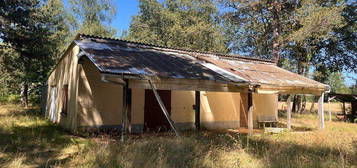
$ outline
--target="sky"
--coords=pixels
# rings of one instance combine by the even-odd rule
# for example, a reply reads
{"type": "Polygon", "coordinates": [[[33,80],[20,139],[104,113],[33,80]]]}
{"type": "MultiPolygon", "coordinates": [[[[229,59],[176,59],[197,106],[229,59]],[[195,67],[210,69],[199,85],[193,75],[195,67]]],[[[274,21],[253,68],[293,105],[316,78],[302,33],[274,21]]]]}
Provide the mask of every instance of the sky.
{"type": "MultiPolygon", "coordinates": [[[[110,24],[113,27],[117,30],[117,32],[116,36],[119,37],[122,33],[124,31],[128,30],[133,16],[137,15],[139,11],[139,9],[138,4],[139,6],[138,0],[114,0],[113,2],[116,7],[117,11],[116,15],[110,24]]],[[[354,84],[354,80],[351,78],[357,78],[357,74],[351,74],[347,72],[344,72],[345,79],[345,83],[350,86],[354,84]]]]}
{"type": "Polygon", "coordinates": [[[111,24],[113,27],[117,29],[117,36],[120,36],[121,33],[129,28],[132,17],[133,16],[137,14],[139,10],[138,7],[139,4],[137,0],[117,0],[115,1],[114,2],[114,6],[115,4],[117,8],[117,12],[116,15],[111,24]]]}

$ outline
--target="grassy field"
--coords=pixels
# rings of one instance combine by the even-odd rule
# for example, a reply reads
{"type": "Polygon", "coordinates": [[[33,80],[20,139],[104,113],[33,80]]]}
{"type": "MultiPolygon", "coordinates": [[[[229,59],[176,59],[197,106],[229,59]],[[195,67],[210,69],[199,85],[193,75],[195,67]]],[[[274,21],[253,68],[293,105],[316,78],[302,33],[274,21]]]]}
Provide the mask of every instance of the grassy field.
{"type": "Polygon", "coordinates": [[[123,143],[118,140],[106,136],[83,138],[69,134],[55,125],[40,117],[36,109],[25,109],[12,105],[1,105],[0,110],[0,167],[131,167],[225,167],[229,168],[236,167],[248,168],[253,167],[351,167],[357,167],[357,124],[338,122],[326,122],[326,129],[318,131],[316,115],[296,115],[293,119],[293,124],[295,131],[276,134],[257,134],[250,138],[236,133],[218,132],[185,132],[183,137],[177,138],[170,134],[131,136],[123,143]]]}

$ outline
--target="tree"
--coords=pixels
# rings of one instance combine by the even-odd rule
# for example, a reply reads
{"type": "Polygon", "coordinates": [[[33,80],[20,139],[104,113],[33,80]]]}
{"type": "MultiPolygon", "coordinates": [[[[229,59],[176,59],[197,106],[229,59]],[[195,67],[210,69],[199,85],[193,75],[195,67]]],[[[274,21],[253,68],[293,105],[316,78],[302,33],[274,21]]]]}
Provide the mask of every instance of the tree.
{"type": "Polygon", "coordinates": [[[234,52],[243,55],[269,59],[273,59],[273,50],[280,50],[275,47],[281,47],[277,43],[279,37],[285,35],[280,32],[294,24],[290,18],[292,12],[296,7],[296,3],[292,1],[288,1],[284,3],[274,0],[251,1],[239,0],[219,0],[226,8],[226,12],[223,13],[224,23],[226,28],[226,35],[229,39],[229,48],[234,52]]]}
{"type": "Polygon", "coordinates": [[[354,94],[357,95],[357,79],[353,79],[355,80],[355,85],[354,83],[351,87],[351,91],[353,95],[354,94]]]}
{"type": "Polygon", "coordinates": [[[111,27],[106,24],[111,22],[111,19],[115,16],[116,10],[113,4],[112,0],[70,0],[73,18],[72,23],[76,28],[77,32],[82,33],[101,36],[105,36],[109,37],[114,36],[115,30],[111,27]]]}
{"type": "Polygon", "coordinates": [[[54,8],[49,7],[47,3],[44,3],[38,0],[30,0],[6,1],[2,0],[0,3],[0,39],[13,51],[9,52],[1,49],[2,64],[4,69],[14,78],[22,83],[22,93],[23,103],[26,107],[28,104],[28,99],[29,85],[44,82],[47,76],[47,73],[53,65],[56,58],[57,47],[56,47],[61,40],[61,35],[56,33],[62,31],[64,28],[60,16],[55,16],[51,13],[54,8]]]}
{"type": "Polygon", "coordinates": [[[126,39],[165,46],[196,50],[218,52],[227,52],[225,44],[225,39],[222,33],[223,30],[218,19],[218,11],[215,4],[211,1],[193,0],[166,0],[161,3],[155,0],[140,0],[140,6],[139,4],[140,11],[138,15],[133,17],[128,34],[126,39]]]}
{"type": "Polygon", "coordinates": [[[351,94],[351,92],[350,88],[347,87],[344,82],[344,78],[341,72],[335,72],[330,74],[326,82],[331,88],[331,92],[336,93],[347,94],[351,94]]]}
{"type": "MultiPolygon", "coordinates": [[[[317,65],[334,72],[340,71],[344,71],[356,73],[357,71],[357,16],[357,5],[356,1],[347,0],[339,6],[343,6],[340,13],[343,22],[339,26],[334,28],[330,35],[325,38],[317,43],[316,48],[316,54],[319,57],[314,57],[313,64],[317,65]]],[[[332,18],[336,18],[336,16],[331,16],[332,18]]]]}
{"type": "MultiPolygon", "coordinates": [[[[356,32],[354,31],[356,26],[356,3],[349,1],[344,2],[336,0],[301,0],[297,1],[279,0],[246,1],[242,0],[223,0],[221,1],[229,10],[224,14],[225,22],[228,28],[227,34],[230,38],[229,42],[231,49],[236,50],[235,52],[265,58],[273,59],[280,58],[278,66],[287,67],[298,73],[322,82],[328,78],[328,72],[338,72],[343,70],[350,71],[357,71],[356,54],[356,32]],[[315,70],[312,77],[311,69],[315,70]],[[274,53],[279,50],[279,53],[274,53]]],[[[297,95],[294,104],[300,104],[301,97],[297,95]]]]}

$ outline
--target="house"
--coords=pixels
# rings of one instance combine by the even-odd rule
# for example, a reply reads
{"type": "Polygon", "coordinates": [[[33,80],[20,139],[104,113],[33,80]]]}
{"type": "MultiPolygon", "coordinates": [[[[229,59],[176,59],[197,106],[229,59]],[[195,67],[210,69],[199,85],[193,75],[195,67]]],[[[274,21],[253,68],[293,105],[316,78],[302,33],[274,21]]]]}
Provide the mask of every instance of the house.
{"type": "Polygon", "coordinates": [[[278,94],[311,94],[323,97],[324,92],[328,90],[328,86],[278,67],[274,61],[222,54],[191,51],[115,39],[79,34],[69,47],[50,75],[47,83],[46,114],[51,121],[55,122],[68,129],[73,130],[85,128],[123,128],[132,133],[139,133],[152,130],[165,130],[171,127],[178,129],[187,129],[203,127],[207,129],[222,129],[248,127],[250,131],[261,121],[277,121],[277,112],[278,94]]]}

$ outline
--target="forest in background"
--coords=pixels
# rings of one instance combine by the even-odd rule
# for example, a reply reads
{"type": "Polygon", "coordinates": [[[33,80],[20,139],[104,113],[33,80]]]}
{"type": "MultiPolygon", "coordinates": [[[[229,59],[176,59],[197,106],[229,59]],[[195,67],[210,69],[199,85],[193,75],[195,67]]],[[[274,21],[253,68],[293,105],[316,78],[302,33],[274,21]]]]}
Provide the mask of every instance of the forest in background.
{"type": "MultiPolygon", "coordinates": [[[[278,66],[330,85],[333,92],[357,94],[357,78],[353,86],[345,86],[343,73],[357,73],[357,2],[353,0],[263,0],[257,1],[235,0],[139,0],[139,13],[133,17],[129,29],[117,38],[161,45],[171,47],[213,52],[229,53],[252,57],[277,60],[278,66]]],[[[117,11],[112,0],[66,0],[67,5],[61,0],[0,0],[0,101],[17,103],[22,102],[26,107],[29,103],[38,103],[40,99],[41,89],[45,83],[50,72],[77,33],[82,33],[106,37],[116,37],[116,28],[109,26],[117,11]]],[[[295,96],[294,103],[299,104],[307,99],[303,96],[295,96]]]]}

